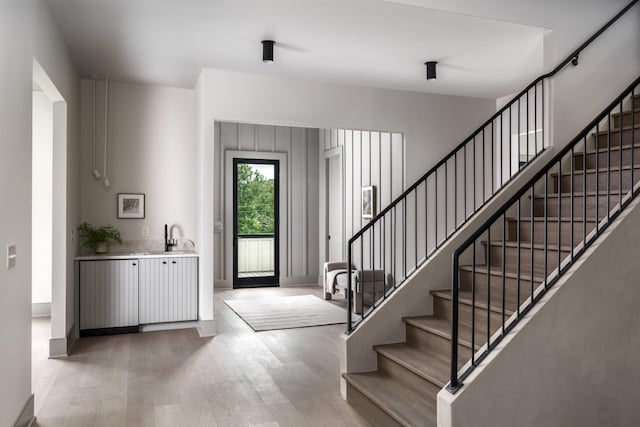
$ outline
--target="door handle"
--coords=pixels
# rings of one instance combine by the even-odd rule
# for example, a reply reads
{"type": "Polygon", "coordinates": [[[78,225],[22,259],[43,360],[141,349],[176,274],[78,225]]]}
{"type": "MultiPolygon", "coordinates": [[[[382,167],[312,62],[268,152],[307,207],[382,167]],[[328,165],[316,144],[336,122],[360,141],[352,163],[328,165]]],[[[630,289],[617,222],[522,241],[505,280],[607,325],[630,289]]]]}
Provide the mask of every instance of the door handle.
{"type": "Polygon", "coordinates": [[[330,234],[328,237],[327,235],[327,240],[330,240],[331,238],[330,234]]]}

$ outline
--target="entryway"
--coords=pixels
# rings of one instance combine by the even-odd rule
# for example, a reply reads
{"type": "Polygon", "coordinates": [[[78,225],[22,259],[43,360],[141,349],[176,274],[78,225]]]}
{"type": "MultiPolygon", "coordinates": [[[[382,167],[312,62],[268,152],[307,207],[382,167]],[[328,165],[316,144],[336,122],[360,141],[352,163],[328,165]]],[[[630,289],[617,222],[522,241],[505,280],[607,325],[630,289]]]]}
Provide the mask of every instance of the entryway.
{"type": "Polygon", "coordinates": [[[278,230],[279,218],[279,160],[233,158],[233,288],[272,286],[278,286],[279,282],[279,234],[278,230]]]}

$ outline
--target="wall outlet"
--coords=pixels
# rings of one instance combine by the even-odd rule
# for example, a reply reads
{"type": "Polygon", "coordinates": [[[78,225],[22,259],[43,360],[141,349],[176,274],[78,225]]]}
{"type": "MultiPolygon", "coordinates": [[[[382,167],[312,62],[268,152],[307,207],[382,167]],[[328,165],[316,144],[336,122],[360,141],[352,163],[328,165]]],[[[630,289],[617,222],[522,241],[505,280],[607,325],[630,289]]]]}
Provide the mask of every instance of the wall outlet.
{"type": "Polygon", "coordinates": [[[7,269],[10,269],[16,266],[16,260],[17,256],[16,251],[16,245],[14,244],[9,244],[7,247],[7,259],[6,261],[7,269]]]}
{"type": "Polygon", "coordinates": [[[149,235],[149,227],[145,227],[147,226],[143,227],[142,228],[142,237],[148,237],[149,235]]]}
{"type": "Polygon", "coordinates": [[[215,222],[214,225],[214,232],[217,233],[221,233],[223,230],[223,223],[221,222],[215,222]]]}

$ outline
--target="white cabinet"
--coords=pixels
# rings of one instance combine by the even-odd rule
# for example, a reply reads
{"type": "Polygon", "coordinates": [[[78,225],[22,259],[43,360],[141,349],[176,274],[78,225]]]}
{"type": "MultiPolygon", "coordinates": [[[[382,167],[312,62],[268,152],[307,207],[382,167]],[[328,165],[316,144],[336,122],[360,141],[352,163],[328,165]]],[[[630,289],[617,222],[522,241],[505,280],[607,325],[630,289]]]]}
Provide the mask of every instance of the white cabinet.
{"type": "Polygon", "coordinates": [[[86,330],[138,326],[139,289],[138,284],[139,276],[137,259],[127,259],[123,260],[80,261],[79,289],[80,309],[80,330],[86,330]]]}
{"type": "Polygon", "coordinates": [[[139,272],[139,324],[145,324],[181,321],[197,320],[198,259],[194,257],[168,257],[161,258],[140,259],[139,272]]]}

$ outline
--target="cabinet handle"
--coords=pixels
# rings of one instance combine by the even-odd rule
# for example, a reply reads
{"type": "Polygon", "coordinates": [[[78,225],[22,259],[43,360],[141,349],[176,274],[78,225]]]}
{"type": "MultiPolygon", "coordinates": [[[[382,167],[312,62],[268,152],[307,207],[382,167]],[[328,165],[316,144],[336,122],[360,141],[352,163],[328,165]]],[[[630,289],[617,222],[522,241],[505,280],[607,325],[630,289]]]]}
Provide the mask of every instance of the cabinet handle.
{"type": "Polygon", "coordinates": [[[162,263],[166,265],[167,263],[167,261],[163,261],[162,263]]]}
{"type": "Polygon", "coordinates": [[[176,261],[172,261],[172,264],[176,264],[177,262],[176,261]]]}
{"type": "Polygon", "coordinates": [[[136,263],[132,263],[133,267],[134,266],[138,265],[136,263]]]}

